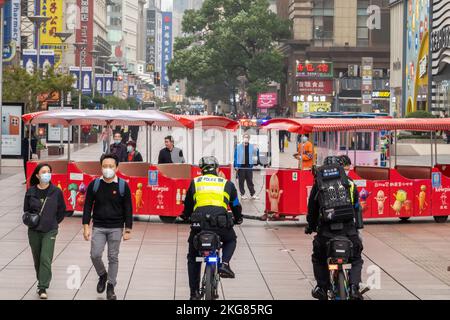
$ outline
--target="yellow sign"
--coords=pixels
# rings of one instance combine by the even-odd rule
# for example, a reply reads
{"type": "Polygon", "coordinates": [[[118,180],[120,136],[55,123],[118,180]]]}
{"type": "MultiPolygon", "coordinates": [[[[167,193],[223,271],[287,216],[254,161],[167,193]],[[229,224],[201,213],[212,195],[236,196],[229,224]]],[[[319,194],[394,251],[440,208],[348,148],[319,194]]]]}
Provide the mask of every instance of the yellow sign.
{"type": "Polygon", "coordinates": [[[41,0],[40,15],[49,17],[50,19],[41,27],[40,32],[40,44],[42,49],[47,49],[54,50],[55,54],[55,68],[59,66],[61,62],[62,55],[63,49],[63,44],[60,38],[55,35],[55,33],[63,31],[63,1],[57,0],[41,0]]]}
{"type": "Polygon", "coordinates": [[[298,102],[297,105],[297,111],[298,113],[309,112],[330,112],[331,110],[331,103],[329,102],[298,102]]]}

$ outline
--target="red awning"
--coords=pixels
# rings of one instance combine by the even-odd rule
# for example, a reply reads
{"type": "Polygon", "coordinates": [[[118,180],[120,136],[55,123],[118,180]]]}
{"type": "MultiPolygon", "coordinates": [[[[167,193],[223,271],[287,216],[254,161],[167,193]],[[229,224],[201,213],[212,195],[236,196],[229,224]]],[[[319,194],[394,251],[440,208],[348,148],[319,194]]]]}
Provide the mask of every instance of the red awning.
{"type": "Polygon", "coordinates": [[[192,129],[198,126],[205,129],[211,129],[232,130],[236,130],[239,125],[238,122],[226,117],[218,116],[205,116],[185,115],[181,115],[165,113],[169,116],[182,123],[186,128],[192,129]]]}
{"type": "Polygon", "coordinates": [[[302,134],[303,133],[333,131],[364,131],[397,130],[420,131],[431,131],[450,130],[450,118],[402,118],[398,119],[390,118],[360,118],[354,119],[348,118],[344,119],[328,118],[301,119],[295,118],[278,118],[267,121],[263,126],[268,129],[283,130],[302,134]]]}

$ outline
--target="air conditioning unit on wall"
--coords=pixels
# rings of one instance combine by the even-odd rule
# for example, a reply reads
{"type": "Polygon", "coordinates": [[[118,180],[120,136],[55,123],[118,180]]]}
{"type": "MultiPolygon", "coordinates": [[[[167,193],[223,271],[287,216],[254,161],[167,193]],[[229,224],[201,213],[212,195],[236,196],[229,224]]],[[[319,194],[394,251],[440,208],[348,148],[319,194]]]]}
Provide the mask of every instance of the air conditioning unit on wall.
{"type": "Polygon", "coordinates": [[[349,65],[348,68],[348,76],[351,77],[356,77],[358,76],[358,72],[359,66],[357,65],[349,65]]]}

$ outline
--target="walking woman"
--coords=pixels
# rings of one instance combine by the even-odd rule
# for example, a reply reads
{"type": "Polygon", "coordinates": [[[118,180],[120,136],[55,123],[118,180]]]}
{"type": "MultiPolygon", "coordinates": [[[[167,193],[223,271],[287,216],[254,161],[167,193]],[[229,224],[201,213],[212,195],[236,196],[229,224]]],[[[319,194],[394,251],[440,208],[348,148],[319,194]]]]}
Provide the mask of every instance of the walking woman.
{"type": "Polygon", "coordinates": [[[39,219],[36,227],[28,229],[28,236],[29,242],[32,252],[38,285],[38,294],[41,299],[47,299],[47,291],[52,277],[51,266],[53,258],[56,237],[58,232],[58,225],[64,218],[66,208],[62,191],[51,183],[51,176],[52,168],[47,164],[41,163],[35,169],[30,179],[30,188],[25,195],[24,204],[24,213],[39,214],[39,219]]]}

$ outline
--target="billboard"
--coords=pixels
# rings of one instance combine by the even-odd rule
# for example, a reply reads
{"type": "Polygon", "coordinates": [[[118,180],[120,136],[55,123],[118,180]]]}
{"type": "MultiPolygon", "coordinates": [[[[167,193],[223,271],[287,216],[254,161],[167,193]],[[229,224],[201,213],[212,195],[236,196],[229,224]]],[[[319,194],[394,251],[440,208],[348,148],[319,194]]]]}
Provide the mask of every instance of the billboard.
{"type": "Polygon", "coordinates": [[[271,92],[269,93],[264,93],[258,94],[257,105],[258,108],[266,109],[271,108],[277,105],[278,103],[278,97],[276,92],[271,92]]]}
{"type": "Polygon", "coordinates": [[[21,21],[21,4],[20,0],[12,0],[5,3],[4,8],[4,30],[3,28],[4,36],[3,40],[4,45],[3,52],[3,58],[4,62],[8,62],[15,58],[17,50],[20,50],[21,36],[20,19],[21,21]]]}
{"type": "Polygon", "coordinates": [[[54,34],[63,31],[63,1],[57,0],[41,0],[38,15],[46,16],[50,18],[40,29],[40,45],[41,49],[49,49],[55,51],[55,67],[58,67],[61,62],[63,49],[63,45],[61,39],[54,34]]]}
{"type": "Polygon", "coordinates": [[[170,82],[168,77],[167,66],[170,62],[172,58],[172,12],[162,12],[162,55],[161,78],[161,86],[168,87],[170,82]]]}
{"type": "Polygon", "coordinates": [[[155,71],[156,55],[155,57],[156,51],[155,41],[156,33],[156,10],[147,10],[146,36],[146,59],[145,72],[150,73],[155,71]]]}
{"type": "Polygon", "coordinates": [[[21,118],[23,114],[23,105],[19,104],[13,105],[7,105],[3,104],[1,112],[1,119],[2,123],[1,127],[2,139],[2,155],[11,156],[21,156],[22,150],[22,144],[23,133],[22,122],[21,118]]]}
{"type": "Polygon", "coordinates": [[[329,95],[333,94],[333,80],[300,80],[296,83],[298,83],[298,87],[300,95],[301,94],[322,94],[329,95]]]}
{"type": "MultiPolygon", "coordinates": [[[[55,125],[48,125],[47,136],[47,142],[52,143],[60,142],[61,136],[61,132],[60,127],[59,125],[53,126],[55,125]]],[[[66,144],[69,136],[69,128],[64,126],[63,131],[63,142],[66,144]]],[[[59,106],[48,106],[48,110],[58,110],[62,108],[59,106]]],[[[71,110],[74,108],[70,107],[64,107],[64,110],[71,110]]],[[[71,137],[71,143],[73,140],[72,135],[71,137]]]]}
{"type": "Polygon", "coordinates": [[[77,49],[76,58],[76,65],[80,67],[80,59],[82,66],[92,66],[92,56],[89,52],[93,51],[93,45],[94,15],[94,9],[93,0],[77,0],[77,4],[80,9],[80,19],[79,24],[80,28],[76,30],[76,41],[79,43],[84,43],[88,45],[81,49],[77,49]]]}
{"type": "Polygon", "coordinates": [[[329,62],[305,62],[297,61],[296,66],[296,76],[304,78],[333,78],[333,63],[329,62]]]}

